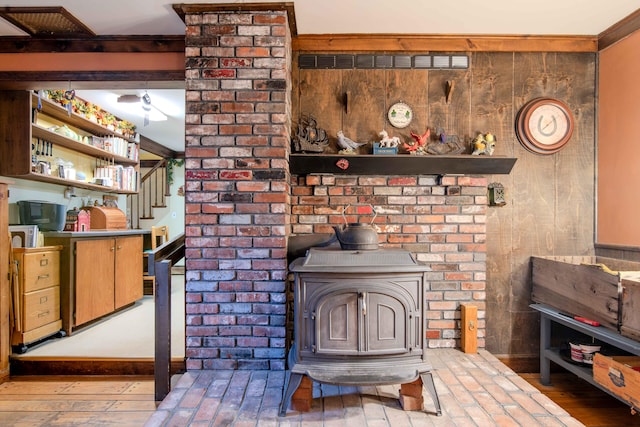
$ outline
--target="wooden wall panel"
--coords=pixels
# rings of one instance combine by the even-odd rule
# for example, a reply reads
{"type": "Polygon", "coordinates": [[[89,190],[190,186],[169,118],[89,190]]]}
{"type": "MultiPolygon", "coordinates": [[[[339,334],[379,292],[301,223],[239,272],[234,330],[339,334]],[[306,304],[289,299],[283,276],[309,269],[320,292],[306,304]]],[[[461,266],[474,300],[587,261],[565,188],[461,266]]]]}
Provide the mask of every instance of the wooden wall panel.
{"type": "Polygon", "coordinates": [[[431,70],[429,77],[429,126],[435,128],[442,127],[446,133],[452,135],[457,135],[465,148],[465,153],[471,152],[468,148],[468,144],[471,138],[472,131],[469,120],[470,106],[470,89],[469,84],[470,74],[470,70],[431,70]],[[446,100],[446,91],[447,81],[455,82],[454,90],[448,104],[446,100]]]}
{"type": "MultiPolygon", "coordinates": [[[[511,250],[513,246],[513,212],[514,208],[513,193],[513,173],[509,175],[496,175],[488,177],[488,183],[499,182],[504,186],[508,200],[506,205],[501,207],[488,207],[487,212],[487,296],[485,320],[487,324],[486,348],[499,348],[501,343],[509,342],[511,335],[511,312],[508,308],[511,292],[510,272],[513,261],[511,250]]],[[[514,81],[511,74],[504,72],[513,66],[513,53],[479,53],[472,56],[473,73],[471,95],[471,110],[470,119],[474,132],[492,132],[496,138],[496,155],[513,156],[515,136],[513,122],[514,113],[513,102],[514,81]]]]}
{"type": "MultiPolygon", "coordinates": [[[[377,133],[384,127],[385,85],[385,70],[354,69],[341,71],[344,75],[342,93],[348,93],[348,110],[343,110],[342,121],[338,126],[332,130],[332,136],[336,135],[337,130],[342,129],[347,137],[360,142],[377,141],[377,133]]],[[[372,149],[370,145],[362,147],[363,152],[370,153],[372,149]]]]}
{"type": "MultiPolygon", "coordinates": [[[[375,135],[384,127],[406,140],[410,130],[423,132],[422,127],[444,127],[448,132],[457,134],[468,144],[477,132],[493,132],[497,138],[496,154],[519,158],[510,175],[489,176],[488,182],[498,181],[506,187],[507,205],[503,207],[489,207],[487,213],[487,325],[486,348],[493,353],[508,355],[535,355],[538,351],[538,316],[529,309],[531,287],[529,259],[533,255],[588,255],[593,253],[594,179],[595,53],[509,52],[468,52],[471,68],[464,70],[300,70],[300,90],[293,93],[300,95],[299,108],[314,113],[333,139],[342,125],[346,132],[354,132],[352,139],[368,139],[367,135],[375,135]],[[553,155],[534,154],[523,148],[515,136],[514,121],[519,108],[531,99],[540,96],[558,97],[568,103],[576,118],[576,133],[566,148],[553,155]],[[387,124],[385,117],[388,106],[399,99],[409,103],[414,110],[415,120],[409,128],[398,130],[387,124]],[[349,90],[356,103],[345,115],[340,99],[344,90],[349,90]],[[455,80],[455,88],[450,103],[446,103],[446,80],[455,80]]],[[[299,116],[294,107],[294,118],[299,116]]]]}

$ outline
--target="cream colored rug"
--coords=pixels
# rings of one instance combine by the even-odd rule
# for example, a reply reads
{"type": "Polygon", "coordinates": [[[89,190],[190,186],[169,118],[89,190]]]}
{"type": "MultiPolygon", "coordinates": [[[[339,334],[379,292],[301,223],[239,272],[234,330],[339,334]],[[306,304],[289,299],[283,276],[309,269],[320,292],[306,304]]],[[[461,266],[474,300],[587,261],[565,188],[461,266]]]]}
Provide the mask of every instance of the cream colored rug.
{"type": "MultiPolygon", "coordinates": [[[[145,296],[133,306],[115,314],[111,315],[96,323],[73,332],[71,336],[60,338],[52,338],[28,350],[23,356],[31,358],[35,356],[52,357],[67,356],[71,357],[130,358],[154,358],[154,302],[152,296],[145,296]]],[[[184,275],[175,275],[171,277],[172,283],[171,320],[172,324],[171,353],[172,357],[184,357],[185,350],[184,275]]]]}

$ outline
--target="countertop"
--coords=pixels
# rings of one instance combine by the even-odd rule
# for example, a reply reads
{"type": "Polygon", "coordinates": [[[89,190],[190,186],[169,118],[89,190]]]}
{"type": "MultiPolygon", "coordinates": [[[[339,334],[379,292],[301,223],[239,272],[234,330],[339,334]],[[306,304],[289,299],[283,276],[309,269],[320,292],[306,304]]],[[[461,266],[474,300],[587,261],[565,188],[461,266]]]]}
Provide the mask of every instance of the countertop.
{"type": "Polygon", "coordinates": [[[93,230],[81,232],[66,231],[54,232],[53,231],[47,232],[43,232],[44,237],[66,237],[70,238],[85,237],[106,237],[110,236],[133,235],[141,235],[150,234],[150,230],[134,229],[126,229],[124,230],[93,230]]]}

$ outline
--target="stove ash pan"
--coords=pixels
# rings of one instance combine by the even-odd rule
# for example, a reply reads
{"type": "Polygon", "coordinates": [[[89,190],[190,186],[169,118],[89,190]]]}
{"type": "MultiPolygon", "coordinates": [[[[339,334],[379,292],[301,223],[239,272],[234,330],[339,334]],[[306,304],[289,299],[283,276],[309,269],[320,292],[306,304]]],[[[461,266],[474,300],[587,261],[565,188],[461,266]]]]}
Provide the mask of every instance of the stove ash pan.
{"type": "Polygon", "coordinates": [[[409,252],[404,250],[344,250],[333,248],[324,249],[310,248],[306,257],[297,259],[290,264],[290,270],[297,273],[308,272],[351,273],[383,273],[406,272],[417,272],[432,271],[429,267],[418,264],[409,252]]]}

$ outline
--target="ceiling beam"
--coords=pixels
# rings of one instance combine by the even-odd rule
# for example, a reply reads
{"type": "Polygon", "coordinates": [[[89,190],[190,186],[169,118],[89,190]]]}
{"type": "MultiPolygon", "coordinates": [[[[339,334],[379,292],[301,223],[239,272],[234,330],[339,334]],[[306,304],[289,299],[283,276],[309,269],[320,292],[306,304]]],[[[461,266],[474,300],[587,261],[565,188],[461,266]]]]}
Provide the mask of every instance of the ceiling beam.
{"type": "Polygon", "coordinates": [[[81,52],[112,53],[134,53],[151,52],[155,53],[164,52],[185,52],[185,43],[184,36],[164,36],[98,36],[90,38],[47,38],[16,36],[10,36],[0,37],[0,53],[58,53],[81,52]]]}
{"type": "Polygon", "coordinates": [[[140,134],[140,149],[166,159],[175,159],[184,158],[184,152],[177,152],[166,147],[140,134]]]}

